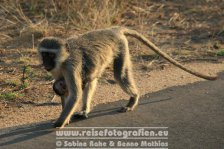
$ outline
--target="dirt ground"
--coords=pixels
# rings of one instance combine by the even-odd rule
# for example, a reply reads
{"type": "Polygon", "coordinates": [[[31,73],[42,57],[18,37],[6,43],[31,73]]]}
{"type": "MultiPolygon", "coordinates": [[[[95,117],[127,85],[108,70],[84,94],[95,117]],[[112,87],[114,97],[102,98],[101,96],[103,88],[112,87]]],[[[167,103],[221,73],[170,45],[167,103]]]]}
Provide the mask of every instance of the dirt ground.
{"type": "MultiPolygon", "coordinates": [[[[67,26],[58,22],[50,22],[47,28],[42,33],[39,28],[30,31],[27,26],[10,22],[10,16],[6,10],[7,7],[0,7],[0,14],[4,17],[0,19],[0,113],[0,128],[15,126],[57,118],[61,110],[58,97],[54,98],[54,94],[52,90],[52,76],[44,70],[39,63],[36,48],[39,39],[44,36],[52,36],[67,37],[73,34],[80,34],[89,30],[115,25],[120,25],[129,27],[138,31],[154,42],[157,46],[177,60],[191,67],[200,72],[213,75],[224,70],[222,59],[224,52],[224,30],[223,26],[224,22],[224,2],[220,0],[208,1],[202,0],[196,1],[190,0],[176,1],[178,0],[166,1],[163,0],[159,1],[145,1],[140,4],[137,0],[129,3],[125,10],[115,18],[115,23],[108,25],[101,25],[90,28],[78,28],[71,25],[67,26]],[[34,40],[31,35],[35,36],[34,40]]],[[[183,85],[203,80],[186,73],[172,66],[160,57],[138,42],[130,38],[129,46],[134,66],[134,71],[136,83],[142,95],[173,86],[183,85]]],[[[94,97],[93,104],[106,103],[128,98],[115,83],[112,76],[110,67],[100,80],[97,91],[94,97]]],[[[24,11],[24,15],[31,15],[24,11]]]]}

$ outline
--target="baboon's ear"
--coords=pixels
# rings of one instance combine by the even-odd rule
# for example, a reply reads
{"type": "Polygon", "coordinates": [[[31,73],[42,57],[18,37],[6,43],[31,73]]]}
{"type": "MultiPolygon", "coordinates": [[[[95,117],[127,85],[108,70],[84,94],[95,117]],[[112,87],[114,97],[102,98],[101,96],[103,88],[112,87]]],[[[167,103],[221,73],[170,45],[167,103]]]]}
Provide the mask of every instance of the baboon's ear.
{"type": "Polygon", "coordinates": [[[67,52],[69,52],[69,48],[70,50],[69,45],[66,41],[64,44],[64,48],[65,47],[67,52]]]}
{"type": "Polygon", "coordinates": [[[44,37],[37,40],[37,48],[39,48],[41,42],[43,41],[44,37]]]}

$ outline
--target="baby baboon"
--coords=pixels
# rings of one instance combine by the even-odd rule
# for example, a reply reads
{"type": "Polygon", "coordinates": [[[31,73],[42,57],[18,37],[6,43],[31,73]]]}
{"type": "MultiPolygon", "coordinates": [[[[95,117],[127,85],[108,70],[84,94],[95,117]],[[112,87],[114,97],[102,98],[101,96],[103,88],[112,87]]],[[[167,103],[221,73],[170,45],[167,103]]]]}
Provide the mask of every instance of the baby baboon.
{"type": "Polygon", "coordinates": [[[56,80],[53,85],[53,89],[55,93],[59,96],[67,96],[68,94],[68,92],[64,78],[63,78],[56,80]]]}
{"type": "Polygon", "coordinates": [[[66,86],[66,84],[64,78],[59,78],[61,79],[56,80],[53,85],[53,89],[56,94],[61,97],[62,109],[64,109],[66,97],[68,96],[68,90],[66,86]]]}
{"type": "Polygon", "coordinates": [[[98,79],[101,75],[106,67],[113,61],[114,73],[115,79],[125,92],[130,95],[130,99],[127,105],[120,110],[124,112],[128,111],[132,111],[138,103],[139,97],[139,93],[132,76],[132,66],[129,52],[127,36],[134,37],[150,48],[155,52],[178,67],[196,76],[210,80],[215,80],[217,76],[208,76],[197,72],[182,65],[163,52],[151,42],[144,37],[144,36],[133,30],[121,27],[113,27],[113,28],[91,31],[77,37],[65,40],[49,37],[43,39],[39,45],[38,50],[44,66],[46,70],[51,72],[56,81],[53,86],[54,90],[62,97],[63,110],[59,118],[54,125],[57,127],[64,127],[69,121],[76,108],[78,101],[83,97],[83,108],[81,113],[85,116],[90,112],[90,105],[93,93],[94,93],[98,79]]]}

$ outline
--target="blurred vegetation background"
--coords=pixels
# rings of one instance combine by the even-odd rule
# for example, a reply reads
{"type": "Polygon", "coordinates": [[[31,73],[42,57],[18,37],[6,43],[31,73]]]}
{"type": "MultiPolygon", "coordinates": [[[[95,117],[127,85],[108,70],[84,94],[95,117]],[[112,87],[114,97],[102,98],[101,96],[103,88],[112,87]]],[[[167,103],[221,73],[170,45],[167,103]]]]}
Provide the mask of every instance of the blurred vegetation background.
{"type": "Polygon", "coordinates": [[[2,35],[6,38],[11,38],[11,36],[18,35],[28,30],[30,31],[33,30],[45,33],[46,34],[50,34],[52,27],[62,31],[67,31],[72,29],[83,30],[87,30],[99,28],[106,27],[110,26],[114,24],[121,24],[122,15],[127,7],[128,7],[128,3],[133,1],[107,0],[63,0],[65,1],[53,0],[48,1],[42,0],[32,0],[28,1],[24,0],[16,0],[18,1],[10,0],[1,0],[0,15],[1,15],[0,22],[0,31],[13,30],[13,32],[6,34],[2,35]]]}
{"type": "Polygon", "coordinates": [[[158,26],[160,26],[160,29],[174,29],[182,31],[190,31],[200,27],[199,33],[200,32],[206,31],[213,35],[223,32],[223,26],[220,20],[223,15],[223,0],[181,0],[112,0],[51,0],[47,1],[43,0],[0,0],[0,24],[1,42],[29,32],[33,33],[37,36],[56,35],[65,36],[69,34],[74,30],[83,32],[89,30],[108,27],[114,25],[130,26],[140,30],[145,29],[147,32],[149,26],[150,28],[151,35],[157,34],[158,26]]]}

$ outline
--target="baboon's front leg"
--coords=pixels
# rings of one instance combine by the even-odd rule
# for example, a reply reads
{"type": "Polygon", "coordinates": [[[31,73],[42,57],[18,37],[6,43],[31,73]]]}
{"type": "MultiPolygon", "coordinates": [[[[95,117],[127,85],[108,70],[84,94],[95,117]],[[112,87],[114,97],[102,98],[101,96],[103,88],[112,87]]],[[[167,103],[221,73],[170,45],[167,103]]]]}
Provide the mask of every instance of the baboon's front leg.
{"type": "Polygon", "coordinates": [[[92,97],[95,91],[97,83],[98,80],[96,79],[93,80],[88,82],[85,87],[84,89],[83,100],[83,104],[82,111],[79,113],[75,114],[75,117],[86,118],[88,118],[88,113],[89,113],[91,109],[91,105],[92,97]]]}
{"type": "Polygon", "coordinates": [[[81,77],[79,72],[71,72],[74,70],[70,68],[71,69],[67,69],[63,72],[66,84],[68,88],[69,95],[68,96],[66,99],[66,103],[64,109],[63,109],[61,114],[57,121],[55,122],[54,126],[57,127],[63,128],[69,122],[72,115],[76,109],[77,108],[77,104],[81,98],[82,96],[82,86],[81,77]]]}

